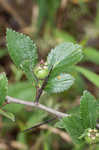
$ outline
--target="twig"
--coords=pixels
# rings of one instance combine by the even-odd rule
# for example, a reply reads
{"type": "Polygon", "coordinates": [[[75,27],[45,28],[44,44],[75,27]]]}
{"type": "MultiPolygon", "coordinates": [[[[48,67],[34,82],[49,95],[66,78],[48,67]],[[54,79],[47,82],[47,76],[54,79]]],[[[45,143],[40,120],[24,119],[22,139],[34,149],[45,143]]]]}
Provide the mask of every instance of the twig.
{"type": "Polygon", "coordinates": [[[48,78],[46,78],[43,83],[42,87],[39,89],[37,91],[36,101],[35,101],[38,105],[39,100],[44,88],[45,88],[48,78]]]}
{"type": "Polygon", "coordinates": [[[43,125],[48,123],[57,119],[57,117],[53,117],[55,118],[52,118],[48,120],[46,120],[33,126],[33,127],[26,129],[22,132],[25,132],[30,131],[43,125]]]}
{"type": "Polygon", "coordinates": [[[47,83],[52,70],[52,67],[47,77],[45,78],[41,88],[40,89],[39,88],[37,92],[36,101],[35,101],[38,105],[40,97],[41,96],[44,89],[47,83]]]}
{"type": "Polygon", "coordinates": [[[12,102],[13,103],[22,104],[33,107],[41,109],[54,115],[58,117],[58,118],[67,117],[69,116],[69,114],[63,113],[53,109],[45,106],[41,104],[37,103],[39,104],[33,103],[35,102],[24,101],[19,99],[13,98],[9,96],[7,96],[6,99],[7,103],[11,103],[12,102]]]}

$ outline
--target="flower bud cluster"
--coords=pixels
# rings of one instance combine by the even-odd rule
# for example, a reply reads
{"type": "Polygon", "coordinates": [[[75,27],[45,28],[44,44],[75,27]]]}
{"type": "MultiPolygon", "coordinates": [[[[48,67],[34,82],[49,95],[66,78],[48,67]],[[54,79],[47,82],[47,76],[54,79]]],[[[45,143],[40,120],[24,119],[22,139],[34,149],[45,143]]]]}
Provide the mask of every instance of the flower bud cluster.
{"type": "Polygon", "coordinates": [[[48,66],[45,62],[44,64],[40,64],[35,67],[34,72],[34,73],[38,79],[43,79],[47,77],[49,72],[48,70],[48,66]]]}
{"type": "Polygon", "coordinates": [[[99,131],[97,129],[93,129],[89,128],[88,130],[87,128],[85,135],[85,139],[88,144],[94,144],[98,142],[99,142],[99,131]]]}

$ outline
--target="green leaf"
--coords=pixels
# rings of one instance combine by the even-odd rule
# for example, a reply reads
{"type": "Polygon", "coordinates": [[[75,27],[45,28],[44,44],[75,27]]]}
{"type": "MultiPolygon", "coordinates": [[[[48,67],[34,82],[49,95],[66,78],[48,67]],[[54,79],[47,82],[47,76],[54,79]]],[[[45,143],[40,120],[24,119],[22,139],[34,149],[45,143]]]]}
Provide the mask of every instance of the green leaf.
{"type": "Polygon", "coordinates": [[[95,128],[96,124],[96,106],[97,108],[95,99],[88,91],[84,91],[82,98],[81,96],[80,105],[80,115],[82,120],[82,124],[85,129],[90,128],[95,128]]]}
{"type": "Polygon", "coordinates": [[[79,66],[75,67],[76,71],[80,72],[82,74],[90,81],[96,86],[99,87],[99,75],[95,74],[95,73],[88,70],[82,67],[77,67],[79,66]]]}
{"type": "Polygon", "coordinates": [[[82,56],[82,47],[80,45],[66,42],[57,46],[56,47],[55,49],[52,49],[48,56],[47,61],[49,69],[53,67],[53,71],[52,72],[55,70],[56,73],[61,74],[59,73],[63,72],[64,68],[72,67],[70,66],[73,65],[77,63],[81,60],[82,56]]]}
{"type": "Polygon", "coordinates": [[[21,33],[16,32],[10,29],[7,29],[7,38],[6,36],[7,42],[8,50],[11,57],[13,61],[16,65],[18,67],[22,69],[26,74],[28,78],[29,79],[33,81],[33,77],[35,81],[35,79],[33,75],[33,69],[35,66],[37,62],[37,48],[33,41],[30,39],[31,38],[21,33]]]}
{"type": "Polygon", "coordinates": [[[0,109],[0,115],[2,115],[13,121],[15,121],[15,117],[12,113],[3,111],[4,110],[0,109]]]}
{"type": "Polygon", "coordinates": [[[50,93],[56,93],[61,92],[70,88],[74,82],[74,78],[69,74],[60,74],[60,75],[54,78],[49,77],[48,83],[47,84],[45,88],[46,91],[50,93]]]}
{"type": "Polygon", "coordinates": [[[0,76],[0,105],[1,107],[4,102],[7,95],[8,89],[8,83],[5,73],[1,73],[0,76]]]}
{"type": "Polygon", "coordinates": [[[64,126],[64,129],[68,132],[72,139],[74,143],[79,144],[80,144],[84,141],[78,138],[82,135],[82,134],[84,131],[83,126],[82,128],[82,123],[81,119],[77,116],[71,115],[73,116],[70,116],[66,117],[61,120],[63,122],[60,124],[59,125],[63,124],[62,125],[62,129],[64,126]]]}
{"type": "Polygon", "coordinates": [[[88,47],[87,48],[86,47],[84,51],[85,57],[85,59],[94,63],[98,65],[99,63],[99,51],[94,48],[88,47]]]}

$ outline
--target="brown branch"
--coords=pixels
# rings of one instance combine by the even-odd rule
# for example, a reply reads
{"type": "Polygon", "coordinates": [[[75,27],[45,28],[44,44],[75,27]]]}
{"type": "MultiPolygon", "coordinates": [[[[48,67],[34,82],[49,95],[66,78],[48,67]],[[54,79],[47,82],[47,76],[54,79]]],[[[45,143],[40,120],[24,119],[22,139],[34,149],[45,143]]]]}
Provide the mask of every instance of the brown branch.
{"type": "Polygon", "coordinates": [[[35,101],[38,105],[40,97],[41,96],[44,89],[47,83],[52,70],[52,67],[47,77],[45,78],[41,88],[37,90],[37,91],[36,101],[35,101]]]}

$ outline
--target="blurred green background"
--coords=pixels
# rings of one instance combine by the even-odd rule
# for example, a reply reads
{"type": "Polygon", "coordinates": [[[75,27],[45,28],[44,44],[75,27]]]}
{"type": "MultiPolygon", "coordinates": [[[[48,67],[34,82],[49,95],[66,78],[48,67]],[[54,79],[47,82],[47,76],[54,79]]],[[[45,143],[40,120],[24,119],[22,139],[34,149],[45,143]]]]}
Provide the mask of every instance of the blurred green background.
{"type": "MultiPolygon", "coordinates": [[[[75,83],[71,89],[60,94],[46,95],[48,94],[44,93],[40,100],[43,104],[48,106],[59,110],[63,112],[69,112],[74,113],[78,111],[79,101],[83,91],[85,89],[89,90],[98,100],[99,98],[99,33],[99,0],[0,0],[0,72],[6,72],[9,82],[9,95],[18,98],[25,100],[33,100],[33,90],[32,86],[28,82],[23,72],[17,69],[15,65],[12,62],[8,54],[6,46],[6,29],[7,27],[26,34],[30,36],[35,42],[38,46],[39,60],[43,59],[46,60],[46,57],[51,48],[55,47],[58,44],[64,42],[69,42],[78,43],[83,46],[84,58],[78,65],[76,74],[74,70],[73,74],[75,77],[75,83]]],[[[16,122],[14,123],[5,118],[0,117],[0,150],[65,150],[99,150],[99,145],[94,145],[91,147],[83,145],[79,146],[73,145],[73,144],[69,136],[66,132],[54,127],[55,121],[49,124],[43,126],[34,130],[29,133],[25,133],[21,132],[23,130],[34,125],[39,122],[46,120],[51,117],[43,111],[21,105],[17,104],[11,104],[4,107],[3,109],[14,113],[16,117],[16,122]]]]}

